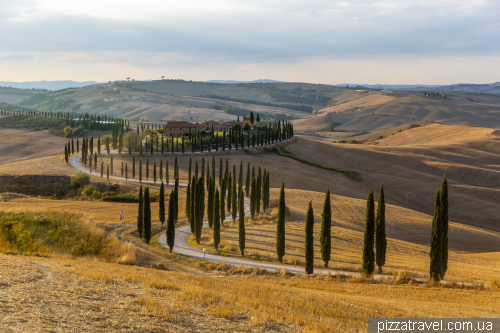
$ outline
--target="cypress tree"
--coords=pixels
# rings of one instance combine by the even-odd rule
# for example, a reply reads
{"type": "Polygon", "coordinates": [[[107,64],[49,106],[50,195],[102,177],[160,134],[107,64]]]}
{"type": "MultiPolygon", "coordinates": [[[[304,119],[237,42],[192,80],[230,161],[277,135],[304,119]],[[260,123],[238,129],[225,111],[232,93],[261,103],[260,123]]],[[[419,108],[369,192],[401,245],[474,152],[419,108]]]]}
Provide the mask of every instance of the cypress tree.
{"type": "Polygon", "coordinates": [[[65,157],[64,156],[66,163],[68,163],[68,156],[67,145],[65,145],[65,153],[64,151],[65,157]]]}
{"type": "Polygon", "coordinates": [[[222,226],[223,226],[223,222],[225,219],[225,189],[226,187],[225,180],[223,177],[222,182],[222,183],[220,195],[220,214],[222,226]]]}
{"type": "Polygon", "coordinates": [[[229,176],[228,183],[226,184],[227,190],[227,211],[230,212],[231,212],[232,198],[232,178],[230,173],[229,176]]]}
{"type": "Polygon", "coordinates": [[[276,246],[278,259],[281,264],[285,251],[285,214],[286,210],[285,201],[284,182],[283,182],[280,190],[280,194],[278,208],[277,234],[277,239],[276,246]]]}
{"type": "Polygon", "coordinates": [[[128,167],[127,169],[128,163],[126,163],[125,166],[125,177],[128,182],[128,167]]]}
{"type": "MultiPolygon", "coordinates": [[[[228,184],[229,178],[228,179],[229,172],[228,159],[226,159],[225,169],[224,173],[225,185],[227,187],[229,183],[228,184]]],[[[223,189],[226,190],[226,189],[227,188],[223,189]]]]}
{"type": "Polygon", "coordinates": [[[162,181],[161,183],[159,195],[159,217],[162,227],[163,227],[165,220],[165,204],[164,185],[162,181]]]}
{"type": "Polygon", "coordinates": [[[214,197],[214,193],[212,190],[212,186],[211,184],[212,180],[211,175],[207,177],[209,184],[208,182],[207,191],[208,196],[207,201],[207,210],[208,224],[211,229],[213,225],[214,202],[215,198],[214,197]]]}
{"type": "Polygon", "coordinates": [[[238,202],[239,218],[239,244],[241,255],[244,256],[245,244],[245,227],[244,220],[245,216],[244,207],[244,202],[243,191],[241,187],[240,186],[239,193],[238,198],[239,198],[238,202]]]}
{"type": "Polygon", "coordinates": [[[191,156],[189,160],[188,175],[188,183],[191,183],[191,175],[192,165],[192,161],[191,156]]]}
{"type": "Polygon", "coordinates": [[[169,247],[171,253],[173,249],[174,245],[175,237],[175,229],[174,210],[175,208],[173,204],[174,202],[173,198],[174,196],[173,190],[172,189],[169,198],[168,218],[167,219],[167,228],[166,233],[167,243],[169,247]]]}
{"type": "Polygon", "coordinates": [[[366,218],[366,222],[364,234],[363,260],[363,272],[367,275],[371,275],[374,270],[375,261],[374,252],[374,236],[375,222],[374,201],[373,190],[371,190],[368,197],[367,201],[366,218]]]}
{"type": "Polygon", "coordinates": [[[211,177],[210,168],[209,164],[207,163],[206,181],[206,186],[208,191],[209,184],[209,181],[211,177]]]}
{"type": "Polygon", "coordinates": [[[378,201],[377,216],[375,230],[375,235],[376,257],[376,263],[378,267],[378,273],[381,274],[382,272],[382,268],[385,264],[386,258],[386,252],[387,244],[385,228],[385,200],[383,186],[382,184],[381,187],[378,201]]]}
{"type": "Polygon", "coordinates": [[[146,187],[144,193],[144,199],[143,197],[144,203],[143,202],[144,208],[144,235],[145,241],[148,245],[149,244],[151,237],[151,209],[150,204],[149,187],[146,187]]]}
{"type": "Polygon", "coordinates": [[[219,175],[219,188],[220,186],[222,190],[222,186],[223,172],[223,167],[222,158],[220,158],[219,175]]]}
{"type": "Polygon", "coordinates": [[[236,185],[236,180],[234,177],[232,187],[232,198],[231,196],[232,204],[232,217],[233,223],[234,223],[237,216],[238,207],[237,206],[237,199],[238,195],[236,185]]]}
{"type": "Polygon", "coordinates": [[[149,161],[147,158],[146,167],[146,178],[148,181],[149,177],[149,161]]]}
{"type": "Polygon", "coordinates": [[[320,237],[321,251],[321,256],[324,263],[325,268],[328,268],[328,264],[330,260],[331,254],[331,208],[330,193],[328,188],[325,195],[325,198],[322,215],[322,224],[320,237]]]}
{"type": "Polygon", "coordinates": [[[239,174],[238,184],[241,188],[243,185],[243,165],[241,160],[240,159],[239,174]]]}
{"type": "Polygon", "coordinates": [[[71,153],[74,154],[74,140],[72,137],[71,142],[71,153]]]}
{"type": "Polygon", "coordinates": [[[213,232],[214,246],[217,251],[218,251],[218,246],[220,243],[220,217],[219,213],[220,209],[219,202],[219,193],[218,189],[216,189],[214,195],[213,210],[212,215],[213,213],[213,232]]]}
{"type": "Polygon", "coordinates": [[[186,199],[185,210],[186,216],[189,222],[190,222],[191,202],[190,203],[191,197],[191,183],[189,182],[187,186],[186,195],[186,199]]]}
{"type": "Polygon", "coordinates": [[[122,160],[121,165],[121,177],[123,177],[124,173],[124,164],[122,160]]]}
{"type": "Polygon", "coordinates": [[[441,188],[441,204],[442,208],[441,217],[442,224],[441,228],[442,232],[441,243],[441,251],[442,255],[441,262],[441,270],[440,274],[443,280],[447,270],[448,258],[448,230],[449,226],[448,215],[448,185],[446,177],[444,176],[442,181],[441,188]]]}
{"type": "Polygon", "coordinates": [[[251,218],[253,219],[255,215],[256,207],[256,194],[257,196],[256,189],[256,181],[255,176],[252,180],[251,184],[250,199],[250,208],[251,218]]]}
{"type": "Polygon", "coordinates": [[[196,179],[194,175],[192,178],[191,187],[190,192],[191,190],[190,197],[190,218],[189,223],[190,221],[190,228],[193,235],[195,234],[196,216],[196,179]]]}
{"type": "Polygon", "coordinates": [[[258,215],[260,214],[261,200],[261,194],[262,178],[261,169],[259,165],[258,171],[258,175],[256,181],[256,214],[258,215]]]}
{"type": "Polygon", "coordinates": [[[139,236],[139,238],[142,238],[143,234],[143,221],[144,223],[143,216],[143,205],[142,186],[141,184],[140,188],[138,200],[139,201],[138,214],[137,225],[137,229],[139,236]]]}
{"type": "Polygon", "coordinates": [[[103,178],[103,161],[101,161],[101,178],[103,178]]]}
{"type": "Polygon", "coordinates": [[[314,269],[314,237],[313,233],[314,225],[314,218],[312,206],[312,201],[310,201],[307,213],[306,223],[305,230],[305,272],[308,274],[312,274],[314,269]]]}
{"type": "Polygon", "coordinates": [[[132,167],[132,178],[135,179],[135,156],[133,156],[132,167]]]}
{"type": "Polygon", "coordinates": [[[139,166],[139,181],[142,182],[142,161],[140,161],[139,166]]]}
{"type": "Polygon", "coordinates": [[[113,163],[114,165],[113,160],[113,156],[110,157],[111,163],[110,161],[111,165],[111,175],[113,175],[113,163]]]}
{"type": "Polygon", "coordinates": [[[157,176],[156,169],[156,163],[154,163],[153,171],[154,183],[156,183],[157,176]]]}
{"type": "Polygon", "coordinates": [[[179,179],[178,176],[175,180],[174,189],[174,200],[175,204],[174,219],[177,224],[178,218],[179,208],[178,201],[179,183],[179,179]]]}
{"type": "Polygon", "coordinates": [[[247,165],[246,183],[245,186],[245,193],[247,197],[249,196],[250,186],[250,162],[248,162],[247,165]]]}
{"type": "Polygon", "coordinates": [[[160,160],[159,169],[159,177],[161,182],[163,182],[163,162],[164,161],[160,160]]]}
{"type": "Polygon", "coordinates": [[[101,151],[101,147],[100,138],[98,138],[97,149],[99,155],[101,151]]]}
{"type": "Polygon", "coordinates": [[[439,282],[442,277],[440,276],[442,269],[442,253],[441,249],[442,233],[442,211],[441,194],[440,189],[438,189],[435,196],[434,215],[432,226],[431,238],[430,243],[431,243],[430,256],[430,278],[435,281],[439,282]]]}
{"type": "Polygon", "coordinates": [[[201,177],[197,179],[196,187],[195,206],[196,204],[195,217],[195,235],[196,241],[199,245],[200,242],[202,229],[203,219],[203,217],[204,213],[202,209],[202,199],[203,201],[202,195],[201,197],[202,192],[200,187],[204,187],[202,182],[201,177]]]}
{"type": "Polygon", "coordinates": [[[201,167],[201,174],[202,184],[204,184],[205,180],[205,164],[204,157],[202,158],[201,167]]]}
{"type": "Polygon", "coordinates": [[[196,160],[195,167],[195,172],[194,172],[196,180],[198,177],[198,163],[196,160]]]}
{"type": "Polygon", "coordinates": [[[109,180],[109,165],[107,165],[107,180],[109,180]]]}

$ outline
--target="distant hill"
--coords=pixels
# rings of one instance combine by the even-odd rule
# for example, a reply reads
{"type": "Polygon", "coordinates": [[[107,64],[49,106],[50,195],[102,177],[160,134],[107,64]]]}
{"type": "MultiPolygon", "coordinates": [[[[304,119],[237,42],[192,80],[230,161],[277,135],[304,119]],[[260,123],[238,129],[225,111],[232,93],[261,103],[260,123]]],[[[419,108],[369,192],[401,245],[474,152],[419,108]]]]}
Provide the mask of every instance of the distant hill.
{"type": "Polygon", "coordinates": [[[0,81],[0,86],[5,87],[10,87],[22,89],[39,89],[56,90],[74,87],[77,88],[100,83],[95,81],[90,81],[80,82],[68,80],[63,81],[32,81],[18,82],[0,81]]]}
{"type": "Polygon", "coordinates": [[[360,86],[373,89],[396,90],[412,90],[416,91],[429,90],[438,92],[451,92],[470,93],[493,94],[500,95],[500,82],[494,82],[496,83],[478,84],[469,84],[465,83],[449,85],[395,85],[377,84],[373,85],[361,84],[342,84],[334,85],[340,87],[351,86],[360,86]]]}
{"type": "Polygon", "coordinates": [[[284,81],[271,80],[269,79],[258,79],[260,80],[246,81],[228,80],[211,80],[205,81],[203,82],[216,83],[225,83],[229,84],[240,83],[280,83],[284,81]]]}

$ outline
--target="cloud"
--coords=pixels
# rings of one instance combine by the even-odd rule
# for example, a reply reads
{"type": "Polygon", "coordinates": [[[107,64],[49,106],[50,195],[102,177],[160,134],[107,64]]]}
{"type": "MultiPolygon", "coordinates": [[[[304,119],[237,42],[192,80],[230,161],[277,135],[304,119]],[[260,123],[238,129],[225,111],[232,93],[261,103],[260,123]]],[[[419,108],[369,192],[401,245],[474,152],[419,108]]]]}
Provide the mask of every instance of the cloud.
{"type": "Polygon", "coordinates": [[[7,61],[13,61],[11,60],[17,61],[30,60],[34,58],[33,54],[14,54],[12,55],[1,56],[0,58],[0,62],[7,61]]]}

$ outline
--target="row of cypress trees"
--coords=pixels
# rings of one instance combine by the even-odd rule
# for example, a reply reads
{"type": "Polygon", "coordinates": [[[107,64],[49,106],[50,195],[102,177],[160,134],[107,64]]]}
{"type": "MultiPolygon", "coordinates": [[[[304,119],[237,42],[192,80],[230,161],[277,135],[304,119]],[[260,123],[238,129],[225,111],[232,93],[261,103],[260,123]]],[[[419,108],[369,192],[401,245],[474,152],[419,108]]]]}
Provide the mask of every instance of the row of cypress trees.
{"type": "Polygon", "coordinates": [[[378,272],[382,274],[382,268],[385,264],[387,243],[385,229],[385,200],[383,186],[382,184],[381,187],[378,202],[377,216],[375,220],[374,201],[373,189],[370,192],[367,200],[366,217],[366,221],[364,235],[363,258],[363,264],[362,269],[365,275],[369,275],[373,274],[376,262],[379,269],[378,272]],[[375,253],[375,246],[377,251],[375,253]]]}

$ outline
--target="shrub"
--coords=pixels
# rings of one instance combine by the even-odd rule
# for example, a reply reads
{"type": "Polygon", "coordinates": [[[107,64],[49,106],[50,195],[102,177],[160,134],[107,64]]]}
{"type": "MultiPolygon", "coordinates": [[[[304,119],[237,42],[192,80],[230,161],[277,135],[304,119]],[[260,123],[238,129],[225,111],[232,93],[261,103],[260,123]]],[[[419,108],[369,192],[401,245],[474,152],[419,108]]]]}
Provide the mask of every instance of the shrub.
{"type": "Polygon", "coordinates": [[[73,135],[76,136],[77,136],[83,133],[85,129],[84,128],[84,127],[80,125],[81,126],[79,126],[75,129],[73,131],[73,135]]]}
{"type": "Polygon", "coordinates": [[[97,199],[96,200],[101,198],[101,194],[99,190],[94,190],[93,192],[92,190],[92,195],[91,195],[93,199],[97,199]]]}
{"type": "Polygon", "coordinates": [[[65,126],[64,130],[63,130],[65,134],[69,132],[72,133],[72,128],[69,126],[65,126]]]}
{"type": "Polygon", "coordinates": [[[417,128],[415,127],[419,127],[422,125],[413,123],[409,125],[408,128],[408,129],[417,128]]]}
{"type": "Polygon", "coordinates": [[[93,191],[99,190],[94,186],[92,185],[88,187],[83,191],[84,196],[85,195],[88,196],[92,195],[93,191]]]}
{"type": "Polygon", "coordinates": [[[74,188],[78,188],[82,186],[90,183],[90,177],[88,174],[81,172],[80,171],[77,175],[71,178],[71,186],[74,188]]]}

